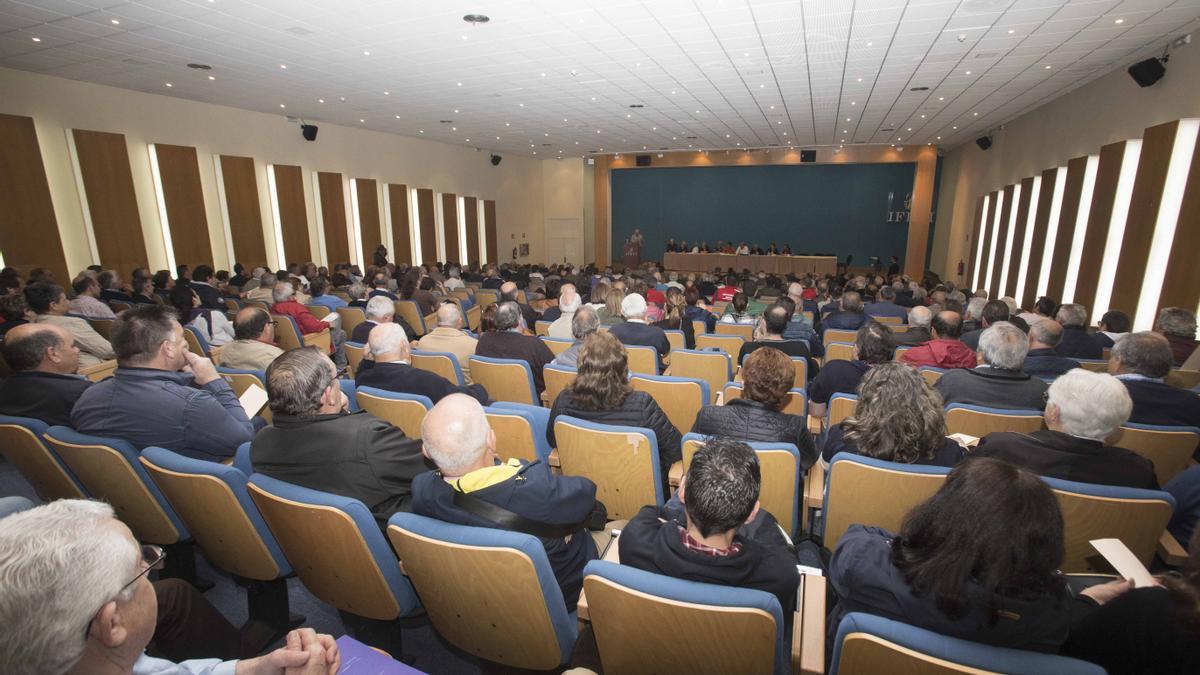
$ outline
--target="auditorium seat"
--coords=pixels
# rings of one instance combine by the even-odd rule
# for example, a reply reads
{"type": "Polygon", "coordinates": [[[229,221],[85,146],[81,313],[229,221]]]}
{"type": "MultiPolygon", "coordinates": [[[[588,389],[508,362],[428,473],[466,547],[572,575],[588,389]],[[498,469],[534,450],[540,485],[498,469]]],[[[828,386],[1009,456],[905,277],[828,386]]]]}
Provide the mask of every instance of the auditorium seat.
{"type": "Polygon", "coordinates": [[[412,300],[398,300],[394,302],[394,310],[395,316],[401,318],[411,326],[419,337],[424,335],[428,332],[424,318],[420,312],[419,304],[412,300]]]}
{"type": "Polygon", "coordinates": [[[1187,555],[1175,539],[1165,529],[1175,507],[1175,501],[1171,494],[1161,491],[1090,484],[1043,477],[1053,490],[1063,515],[1066,556],[1060,569],[1066,573],[1107,573],[1109,568],[1089,542],[1096,539],[1119,538],[1147,567],[1158,551],[1168,563],[1177,564],[1187,555]]]}
{"type": "MultiPolygon", "coordinates": [[[[799,525],[799,505],[803,497],[801,478],[802,472],[799,449],[792,443],[748,442],[760,462],[761,484],[759,500],[762,508],[774,516],[789,538],[794,538],[799,525]]],[[[703,434],[685,433],[682,446],[683,472],[686,473],[696,452],[703,447],[705,440],[703,434]]]]}
{"type": "Polygon", "coordinates": [[[276,344],[284,351],[288,351],[306,346],[316,346],[328,354],[332,346],[330,331],[327,327],[320,332],[304,335],[293,317],[279,314],[271,314],[271,318],[276,322],[276,344]]]}
{"type": "Polygon", "coordinates": [[[1194,454],[1200,446],[1200,429],[1193,427],[1148,425],[1128,422],[1121,427],[1121,436],[1113,444],[1140,454],[1150,460],[1154,465],[1156,475],[1159,485],[1164,485],[1192,464],[1194,454]]]}
{"type": "Polygon", "coordinates": [[[421,438],[421,424],[427,412],[431,409],[433,404],[427,396],[396,392],[364,386],[356,388],[355,396],[360,408],[400,429],[410,438],[421,438]]]}
{"type": "Polygon", "coordinates": [[[362,308],[356,307],[350,307],[340,307],[336,310],[341,319],[341,326],[347,335],[352,335],[356,327],[365,321],[365,312],[362,308]]]}
{"type": "Polygon", "coordinates": [[[543,394],[545,405],[551,408],[561,392],[571,384],[577,375],[577,370],[571,367],[549,364],[543,367],[543,378],[546,385],[543,394]]]}
{"type": "Polygon", "coordinates": [[[1015,410],[956,403],[946,406],[945,411],[947,434],[959,433],[981,438],[991,433],[1002,432],[1030,433],[1044,428],[1043,412],[1036,410],[1015,410]]]}
{"type": "Polygon", "coordinates": [[[542,542],[532,535],[499,529],[458,525],[408,513],[396,513],[388,522],[387,535],[403,562],[403,571],[414,587],[436,632],[450,644],[476,657],[512,668],[548,671],[556,669],[569,661],[579,632],[574,612],[568,612],[542,542]]]}
{"type": "Polygon", "coordinates": [[[942,485],[950,469],[945,467],[904,464],[848,453],[837,453],[829,464],[823,509],[824,523],[822,544],[832,552],[851,524],[881,527],[892,532],[898,532],[905,516],[910,509],[932,496],[942,485]]]}
{"type": "Polygon", "coordinates": [[[663,505],[664,499],[657,441],[653,432],[643,428],[599,424],[561,414],[553,421],[559,461],[563,475],[575,475],[587,477],[596,484],[596,499],[605,504],[610,520],[631,519],[645,505],[663,505]]]}
{"type": "Polygon", "coordinates": [[[475,298],[481,310],[491,304],[496,304],[499,300],[499,292],[494,289],[488,289],[480,288],[475,291],[475,298]]]}
{"type": "Polygon", "coordinates": [[[528,462],[541,461],[551,466],[557,466],[557,455],[552,459],[552,449],[547,440],[547,430],[550,412],[548,408],[509,402],[496,402],[484,408],[485,415],[491,428],[495,432],[497,445],[496,454],[503,462],[514,457],[528,462]]]}
{"type": "Polygon", "coordinates": [[[659,375],[659,355],[656,348],[647,346],[637,346],[625,345],[627,356],[629,373],[637,373],[655,375],[659,375]]]}
{"type": "Polygon", "coordinates": [[[829,362],[837,360],[845,360],[850,361],[854,360],[855,344],[850,342],[833,342],[826,345],[825,352],[824,363],[828,364],[829,362]]]}
{"type": "Polygon", "coordinates": [[[114,319],[86,319],[90,326],[99,334],[107,340],[111,340],[111,332],[114,321],[114,319]]]}
{"type": "Polygon", "coordinates": [[[111,376],[118,367],[118,362],[114,359],[105,361],[79,369],[78,374],[85,377],[93,382],[98,382],[111,376]]]}
{"type": "Polygon", "coordinates": [[[549,331],[550,325],[554,322],[539,320],[535,322],[534,330],[535,328],[535,335],[540,336],[549,336],[549,331]]]}
{"type": "MultiPolygon", "coordinates": [[[[266,376],[264,371],[244,370],[217,366],[217,371],[230,385],[237,396],[241,397],[252,385],[257,386],[266,391],[266,376]]],[[[263,417],[269,425],[273,420],[272,412],[266,404],[260,411],[247,413],[251,417],[257,415],[263,417]]]]}
{"type": "Polygon", "coordinates": [[[214,350],[219,350],[219,347],[213,347],[207,340],[198,328],[189,325],[183,327],[184,337],[188,345],[190,351],[198,356],[205,358],[211,358],[214,350]]]}
{"type": "Polygon", "coordinates": [[[539,338],[551,351],[556,356],[557,356],[566,351],[574,344],[573,340],[557,338],[552,338],[543,336],[539,338]]]}
{"type": "Polygon", "coordinates": [[[681,433],[686,433],[692,429],[700,409],[711,400],[711,396],[708,383],[702,379],[667,376],[659,376],[643,374],[633,374],[629,381],[634,390],[643,391],[651,395],[675,428],[681,433]]]}
{"type": "Polygon", "coordinates": [[[465,378],[456,356],[452,353],[416,350],[412,350],[410,354],[411,365],[415,368],[436,374],[453,384],[459,386],[465,385],[465,378]]]}
{"type": "Polygon", "coordinates": [[[1103,359],[1098,360],[1084,359],[1076,359],[1082,368],[1090,371],[1102,373],[1107,373],[1108,361],[1103,359]]]}
{"type": "Polygon", "coordinates": [[[941,377],[946,372],[946,369],[930,366],[918,366],[918,371],[927,384],[932,387],[939,381],[941,377]]]}
{"type": "MultiPolygon", "coordinates": [[[[787,400],[784,405],[781,412],[807,418],[807,407],[808,403],[806,390],[799,387],[794,387],[789,391],[787,400]]],[[[726,405],[733,399],[742,397],[744,392],[744,384],[740,382],[727,382],[723,388],[723,401],[726,405]]]]}
{"type": "Polygon", "coordinates": [[[75,477],[55,452],[42,438],[49,426],[40,420],[13,416],[0,416],[0,453],[7,462],[16,468],[21,475],[32,487],[41,500],[47,502],[59,499],[87,499],[88,495],[75,477]]]}
{"type": "Polygon", "coordinates": [[[358,373],[366,352],[366,344],[347,341],[343,343],[343,350],[347,358],[348,368],[348,375],[355,378],[358,373]]]}
{"type": "Polygon", "coordinates": [[[721,322],[717,322],[714,331],[716,335],[734,335],[742,338],[743,342],[754,342],[754,324],[740,324],[721,322]]]}
{"type": "Polygon", "coordinates": [[[710,394],[713,402],[725,383],[733,379],[732,357],[721,351],[712,351],[690,350],[673,351],[671,365],[668,374],[672,376],[702,380],[708,383],[710,394]]]}
{"type": "Polygon", "coordinates": [[[821,339],[826,350],[833,343],[838,342],[854,344],[858,335],[856,330],[826,329],[821,339]]]}
{"type": "Polygon", "coordinates": [[[470,357],[470,368],[474,383],[482,385],[494,401],[508,401],[530,405],[538,405],[540,400],[536,390],[533,376],[529,365],[525,360],[493,358],[475,355],[470,357]]]}
{"type": "Polygon", "coordinates": [[[328,306],[315,304],[304,305],[314,317],[318,319],[322,319],[332,313],[331,309],[328,306]]]}
{"type": "Polygon", "coordinates": [[[705,333],[696,335],[696,350],[706,350],[713,348],[724,352],[730,356],[734,361],[734,365],[737,365],[736,360],[745,341],[741,336],[729,334],[711,333],[705,333]]]}
{"type": "Polygon", "coordinates": [[[857,395],[842,393],[837,393],[830,397],[827,407],[827,414],[825,428],[828,429],[839,424],[854,413],[858,400],[857,395]]]}
{"type": "Polygon", "coordinates": [[[681,330],[664,329],[671,351],[686,348],[686,340],[684,332],[681,330]]]}
{"type": "Polygon", "coordinates": [[[469,308],[466,312],[466,320],[469,330],[477,332],[480,330],[481,316],[481,308],[478,304],[469,308]]]}

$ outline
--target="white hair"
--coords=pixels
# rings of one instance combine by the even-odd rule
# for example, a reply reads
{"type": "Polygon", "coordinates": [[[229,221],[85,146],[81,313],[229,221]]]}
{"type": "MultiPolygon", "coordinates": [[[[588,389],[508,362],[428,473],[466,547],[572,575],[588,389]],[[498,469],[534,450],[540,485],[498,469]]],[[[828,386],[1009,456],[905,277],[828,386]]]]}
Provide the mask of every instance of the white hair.
{"type": "Polygon", "coordinates": [[[623,298],[621,305],[622,315],[628,319],[637,319],[645,316],[647,304],[644,298],[639,293],[630,293],[623,298]]]}
{"type": "Polygon", "coordinates": [[[1109,374],[1093,372],[1080,368],[1076,368],[1056,378],[1049,388],[1047,406],[1056,406],[1060,412],[1061,424],[1065,433],[1093,440],[1103,441],[1119,427],[1127,421],[1132,411],[1132,401],[1124,384],[1109,374]]]}
{"type": "Polygon", "coordinates": [[[383,323],[372,328],[368,336],[368,346],[372,355],[376,357],[381,355],[395,352],[408,346],[408,339],[402,327],[395,323],[383,323]]]}
{"type": "Polygon", "coordinates": [[[394,315],[395,309],[393,301],[385,296],[380,295],[371,298],[366,305],[365,314],[368,319],[377,320],[389,316],[394,315]]]}
{"type": "Polygon", "coordinates": [[[294,296],[294,290],[293,285],[289,282],[280,282],[274,287],[273,294],[273,298],[275,302],[280,302],[288,300],[294,296]]]}
{"type": "Polygon", "coordinates": [[[1060,306],[1056,314],[1056,320],[1065,327],[1074,326],[1085,326],[1087,321],[1087,309],[1082,304],[1072,303],[1068,303],[1060,306]]]}
{"type": "Polygon", "coordinates": [[[455,328],[462,318],[462,314],[457,304],[448,302],[439,306],[436,313],[437,326],[455,328]]]}
{"type": "Polygon", "coordinates": [[[110,600],[127,601],[136,590],[136,585],[122,588],[135,573],[140,551],[113,526],[113,508],[104,502],[81,500],[61,500],[0,519],[0,625],[4,626],[4,646],[0,651],[0,671],[9,675],[63,673],[73,668],[85,652],[86,632],[94,615],[110,600]]]}
{"type": "Polygon", "coordinates": [[[1027,336],[1019,329],[1009,322],[999,321],[985,329],[980,336],[978,347],[978,351],[985,363],[991,366],[1008,370],[1021,370],[1028,352],[1029,344],[1027,336]]]}
{"type": "Polygon", "coordinates": [[[922,306],[917,306],[910,309],[908,317],[910,327],[929,327],[933,316],[931,310],[922,306]]]}
{"type": "Polygon", "coordinates": [[[461,475],[463,470],[477,463],[487,450],[487,439],[490,428],[483,407],[477,400],[462,394],[452,394],[443,398],[424,418],[421,429],[422,442],[426,453],[444,474],[455,476],[461,475]]]}
{"type": "Polygon", "coordinates": [[[988,303],[987,298],[977,297],[973,297],[968,302],[966,309],[966,316],[972,319],[978,319],[982,318],[984,306],[988,303]]]}
{"type": "Polygon", "coordinates": [[[578,293],[570,293],[564,301],[560,295],[560,300],[559,304],[560,310],[564,313],[572,313],[578,310],[581,304],[581,298],[578,293]]]}

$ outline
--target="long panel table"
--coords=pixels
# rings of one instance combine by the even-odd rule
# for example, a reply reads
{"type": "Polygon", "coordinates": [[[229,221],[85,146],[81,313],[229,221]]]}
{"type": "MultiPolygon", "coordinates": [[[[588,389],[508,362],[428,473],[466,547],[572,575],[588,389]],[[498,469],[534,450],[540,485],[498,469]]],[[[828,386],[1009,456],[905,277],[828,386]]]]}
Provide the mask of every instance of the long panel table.
{"type": "Polygon", "coordinates": [[[776,274],[836,274],[837,258],[832,256],[743,255],[716,253],[664,253],[663,267],[668,270],[695,272],[709,272],[718,267],[724,270],[731,267],[739,272],[743,269],[749,269],[752,273],[761,271],[776,274]]]}

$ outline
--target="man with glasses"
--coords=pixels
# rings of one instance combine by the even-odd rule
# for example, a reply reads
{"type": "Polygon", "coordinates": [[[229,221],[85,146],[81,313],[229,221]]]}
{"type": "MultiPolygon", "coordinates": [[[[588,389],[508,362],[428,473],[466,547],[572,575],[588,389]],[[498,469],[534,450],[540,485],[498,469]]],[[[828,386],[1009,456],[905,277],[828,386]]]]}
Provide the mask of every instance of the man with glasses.
{"type": "Polygon", "coordinates": [[[249,306],[240,310],[235,317],[234,322],[235,340],[221,348],[221,365],[228,368],[264,371],[274,359],[284,352],[275,345],[276,321],[272,319],[269,313],[260,307],[249,306]]]}
{"type": "Polygon", "coordinates": [[[286,672],[307,675],[334,675],[340,666],[340,656],[334,639],[305,628],[290,632],[284,647],[259,658],[222,662],[218,659],[197,659],[176,664],[144,654],[155,632],[158,598],[147,574],[162,561],[163,553],[158,547],[139,546],[127,526],[115,519],[111,506],[98,501],[62,500],[0,519],[0,580],[0,621],[5,635],[0,647],[0,672],[10,675],[53,673],[118,673],[124,675],[201,674],[274,675],[286,672]]]}
{"type": "Polygon", "coordinates": [[[174,310],[158,305],[133,308],[122,313],[113,324],[111,336],[118,363],[114,376],[93,386],[81,395],[72,411],[71,426],[81,433],[126,440],[138,448],[157,446],[194,458],[216,461],[233,455],[240,444],[249,441],[263,424],[261,419],[250,420],[231,387],[218,373],[210,360],[190,352],[174,310]]]}

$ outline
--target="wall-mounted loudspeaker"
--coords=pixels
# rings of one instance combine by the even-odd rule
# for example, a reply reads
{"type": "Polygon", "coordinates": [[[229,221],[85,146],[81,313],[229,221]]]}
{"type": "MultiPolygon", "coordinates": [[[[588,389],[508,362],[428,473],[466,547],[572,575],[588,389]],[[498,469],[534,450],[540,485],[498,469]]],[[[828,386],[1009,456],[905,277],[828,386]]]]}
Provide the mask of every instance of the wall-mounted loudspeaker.
{"type": "Polygon", "coordinates": [[[1163,63],[1166,59],[1152,58],[1148,58],[1129,67],[1128,71],[1130,75],[1140,87],[1148,87],[1154,84],[1162,78],[1165,74],[1165,67],[1163,63]]]}
{"type": "Polygon", "coordinates": [[[495,154],[490,155],[490,161],[493,166],[497,166],[501,163],[502,159],[501,155],[495,154]]]}
{"type": "Polygon", "coordinates": [[[636,155],[636,166],[641,167],[647,167],[651,165],[651,155],[636,155]]]}
{"type": "Polygon", "coordinates": [[[802,149],[800,154],[802,163],[816,162],[816,149],[806,150],[802,149]]]}
{"type": "Polygon", "coordinates": [[[318,128],[316,125],[302,124],[301,127],[302,134],[305,140],[310,141],[315,141],[318,132],[318,128]]]}
{"type": "Polygon", "coordinates": [[[985,136],[976,139],[976,143],[981,149],[986,151],[991,147],[993,142],[991,136],[985,136]]]}

